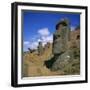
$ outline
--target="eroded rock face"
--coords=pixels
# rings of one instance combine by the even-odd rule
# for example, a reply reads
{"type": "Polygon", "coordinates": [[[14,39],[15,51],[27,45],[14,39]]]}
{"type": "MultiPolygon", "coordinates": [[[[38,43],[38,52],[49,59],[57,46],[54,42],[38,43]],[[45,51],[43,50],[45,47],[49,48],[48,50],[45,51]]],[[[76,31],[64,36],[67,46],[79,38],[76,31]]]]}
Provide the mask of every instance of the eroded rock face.
{"type": "Polygon", "coordinates": [[[51,70],[55,70],[53,71],[57,70],[61,70],[66,67],[66,65],[71,63],[72,62],[77,59],[79,60],[80,58],[80,50],[76,48],[68,50],[67,51],[60,55],[58,55],[56,59],[51,68],[51,70]]]}

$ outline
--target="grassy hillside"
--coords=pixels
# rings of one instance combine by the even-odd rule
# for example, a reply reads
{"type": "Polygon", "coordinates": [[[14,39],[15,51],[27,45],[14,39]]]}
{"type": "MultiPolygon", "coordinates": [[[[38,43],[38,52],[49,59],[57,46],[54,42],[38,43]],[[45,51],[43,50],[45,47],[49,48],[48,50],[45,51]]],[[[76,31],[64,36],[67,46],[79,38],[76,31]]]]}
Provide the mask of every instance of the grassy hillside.
{"type": "Polygon", "coordinates": [[[80,37],[79,39],[80,30],[76,30],[78,31],[71,32],[71,41],[68,41],[67,47],[69,48],[61,55],[59,57],[57,60],[58,61],[54,61],[54,62],[52,65],[53,60],[54,60],[56,60],[52,58],[56,57],[52,54],[52,44],[50,44],[49,48],[45,48],[44,53],[43,51],[42,55],[39,55],[35,52],[32,53],[28,52],[24,53],[23,56],[23,61],[22,72],[22,76],[25,77],[43,76],[61,75],[74,75],[78,74],[76,75],[80,74],[80,37]],[[67,55],[68,57],[68,50],[69,52],[70,50],[69,54],[70,53],[69,55],[71,55],[70,58],[70,59],[69,61],[67,55]],[[46,66],[45,62],[49,61],[49,64],[48,62],[46,66]],[[60,60],[61,58],[62,60],[62,61],[60,60]],[[47,67],[48,65],[49,67],[49,68],[47,67]]]}
{"type": "Polygon", "coordinates": [[[35,53],[29,53],[29,52],[24,54],[23,57],[23,77],[36,76],[45,76],[54,75],[63,74],[63,72],[58,72],[60,73],[53,71],[55,72],[53,72],[44,65],[44,61],[46,61],[50,59],[52,56],[53,58],[52,51],[52,43],[49,48],[46,49],[42,55],[39,55],[35,53]]]}

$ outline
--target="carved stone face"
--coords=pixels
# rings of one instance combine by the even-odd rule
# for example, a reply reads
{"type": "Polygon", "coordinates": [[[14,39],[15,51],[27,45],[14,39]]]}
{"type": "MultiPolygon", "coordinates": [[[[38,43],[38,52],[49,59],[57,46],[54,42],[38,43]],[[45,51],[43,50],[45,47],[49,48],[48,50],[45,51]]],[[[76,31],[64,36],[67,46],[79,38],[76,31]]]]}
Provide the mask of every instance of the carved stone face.
{"type": "Polygon", "coordinates": [[[70,34],[69,36],[70,31],[69,33],[70,29],[67,24],[63,24],[65,23],[64,21],[62,25],[62,21],[59,26],[58,24],[58,29],[57,27],[56,33],[55,31],[53,38],[54,36],[53,41],[53,53],[55,54],[59,54],[65,51],[67,47],[67,42],[69,39],[70,34]]]}
{"type": "Polygon", "coordinates": [[[60,32],[63,26],[64,25],[60,24],[57,30],[59,32],[60,32]]]}

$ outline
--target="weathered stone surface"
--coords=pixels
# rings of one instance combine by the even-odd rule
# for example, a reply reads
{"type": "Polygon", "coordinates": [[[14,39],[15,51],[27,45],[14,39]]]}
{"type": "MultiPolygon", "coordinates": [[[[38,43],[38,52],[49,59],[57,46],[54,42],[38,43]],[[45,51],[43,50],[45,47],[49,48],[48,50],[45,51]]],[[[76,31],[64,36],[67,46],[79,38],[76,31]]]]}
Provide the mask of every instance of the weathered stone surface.
{"type": "Polygon", "coordinates": [[[51,68],[53,70],[61,70],[68,64],[78,57],[80,57],[78,55],[80,54],[79,49],[72,49],[68,50],[62,54],[57,56],[57,57],[51,68]]]}
{"type": "Polygon", "coordinates": [[[70,28],[66,20],[64,20],[60,22],[56,25],[56,29],[57,29],[54,34],[53,37],[54,37],[53,40],[53,54],[60,54],[66,50],[67,48],[67,42],[69,41],[70,37],[70,28]]]}

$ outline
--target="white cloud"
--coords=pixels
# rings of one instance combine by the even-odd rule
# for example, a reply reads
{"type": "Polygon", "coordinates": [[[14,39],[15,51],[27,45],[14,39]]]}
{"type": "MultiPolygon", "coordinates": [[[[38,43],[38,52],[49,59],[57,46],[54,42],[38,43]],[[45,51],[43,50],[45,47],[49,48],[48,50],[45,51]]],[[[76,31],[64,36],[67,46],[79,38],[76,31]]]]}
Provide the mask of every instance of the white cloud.
{"type": "Polygon", "coordinates": [[[38,45],[39,42],[42,42],[43,47],[48,42],[52,43],[53,42],[53,35],[49,31],[48,28],[43,28],[43,29],[38,30],[38,34],[30,39],[30,41],[26,41],[24,42],[24,51],[28,51],[28,48],[30,48],[30,49],[37,49],[38,45]],[[38,36],[38,38],[35,38],[35,37],[38,36]],[[34,38],[34,39],[33,39],[34,38]]]}
{"type": "Polygon", "coordinates": [[[24,41],[24,45],[28,45],[29,43],[29,41],[24,41]]]}
{"type": "Polygon", "coordinates": [[[37,49],[38,45],[38,41],[34,41],[36,42],[31,42],[29,46],[30,49],[37,49]]]}
{"type": "Polygon", "coordinates": [[[73,26],[71,26],[71,31],[74,31],[75,29],[75,27],[73,26]]]}
{"type": "Polygon", "coordinates": [[[36,41],[40,42],[43,40],[39,39],[36,41]]]}
{"type": "Polygon", "coordinates": [[[49,28],[45,28],[38,30],[38,33],[43,36],[48,36],[50,33],[48,29],[49,28]]]}
{"type": "Polygon", "coordinates": [[[53,35],[51,35],[53,34],[49,35],[46,39],[47,42],[51,42],[52,44],[53,40],[53,35]]]}
{"type": "Polygon", "coordinates": [[[50,34],[50,32],[48,28],[44,28],[39,30],[38,31],[38,32],[40,36],[39,42],[40,40],[44,46],[47,42],[48,42],[52,43],[53,41],[53,36],[54,35],[50,34]]]}
{"type": "Polygon", "coordinates": [[[41,38],[42,42],[47,43],[47,42],[51,42],[52,44],[53,40],[53,35],[50,35],[46,36],[42,36],[41,38]]]}
{"type": "Polygon", "coordinates": [[[28,49],[30,42],[28,41],[24,41],[23,46],[24,51],[28,51],[28,49]]]}
{"type": "Polygon", "coordinates": [[[33,49],[37,49],[38,45],[38,41],[28,42],[30,41],[25,41],[24,44],[24,51],[28,51],[28,48],[33,49]]]}
{"type": "Polygon", "coordinates": [[[53,41],[53,35],[51,35],[44,37],[43,35],[42,40],[43,47],[47,42],[48,42],[52,43],[53,41]]]}

